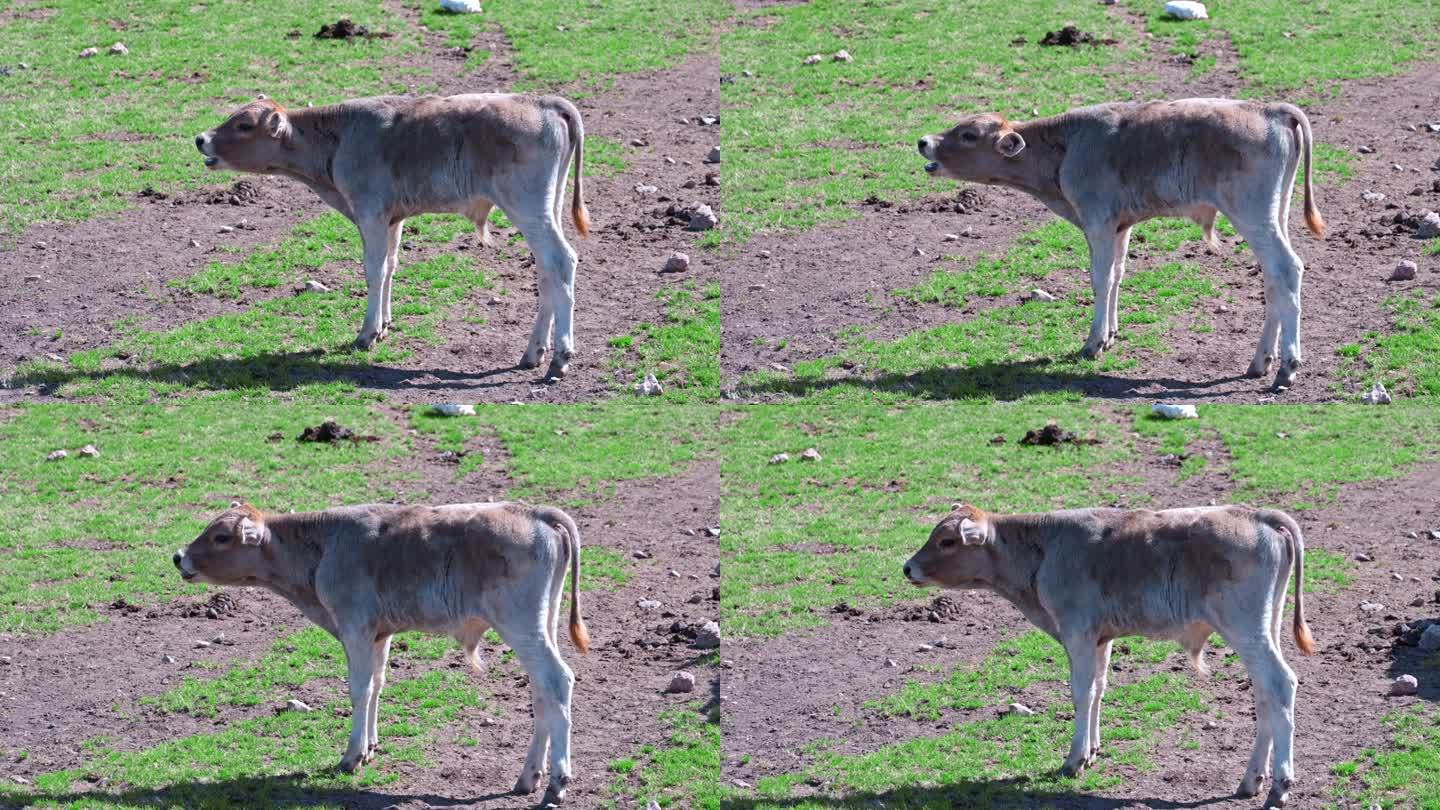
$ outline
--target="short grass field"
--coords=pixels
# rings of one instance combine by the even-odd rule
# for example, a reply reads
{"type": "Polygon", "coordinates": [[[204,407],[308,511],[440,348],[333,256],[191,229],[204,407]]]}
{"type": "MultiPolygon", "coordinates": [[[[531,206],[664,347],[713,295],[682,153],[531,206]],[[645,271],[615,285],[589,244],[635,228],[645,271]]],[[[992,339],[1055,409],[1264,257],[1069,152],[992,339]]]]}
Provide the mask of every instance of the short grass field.
{"type": "MultiPolygon", "coordinates": [[[[809,650],[807,679],[834,683],[834,718],[804,739],[779,739],[736,720],[727,730],[727,764],[799,762],[797,767],[764,766],[735,798],[739,807],[905,806],[1107,806],[1112,800],[1193,801],[1212,792],[1208,785],[1172,781],[1188,757],[1217,758],[1227,792],[1239,776],[1251,732],[1248,692],[1233,693],[1245,670],[1216,636],[1211,680],[1189,674],[1177,644],[1131,639],[1119,643],[1101,735],[1115,742],[1101,764],[1076,781],[1054,775],[1069,742],[1071,716],[1063,651],[996,597],[964,612],[958,624],[906,623],[897,616],[931,596],[904,583],[900,564],[922,545],[935,521],[958,500],[1002,513],[1098,505],[1158,508],[1215,500],[1283,508],[1298,518],[1306,534],[1305,585],[1308,617],[1322,645],[1366,634],[1354,608],[1363,593],[1389,602],[1429,590],[1356,563],[1352,549],[1391,546],[1415,520],[1405,513],[1379,518],[1356,504],[1362,493],[1402,492],[1432,477],[1440,459],[1428,439],[1436,418],[1427,403],[1395,406],[1201,406],[1199,420],[1159,421],[1147,408],[1054,400],[1046,402],[925,405],[802,403],[746,408],[725,424],[723,438],[723,614],[743,666],[769,672],[793,645],[809,650]],[[1032,448],[1018,442],[1025,431],[1053,421],[1094,444],[1032,448]],[[913,647],[943,634],[962,663],[930,665],[913,647]],[[881,687],[872,675],[827,671],[830,654],[846,668],[882,667],[885,654],[902,660],[881,687]],[[1220,721],[1239,747],[1222,752],[1201,728],[1208,718],[1220,721]],[[995,709],[1019,698],[1039,714],[995,717],[995,709]],[[850,737],[895,740],[871,748],[850,737]],[[822,458],[803,462],[799,452],[814,447],[822,458]],[[995,647],[988,648],[986,625],[994,623],[995,647]],[[781,451],[792,460],[769,463],[781,451]]],[[[1440,769],[1423,747],[1440,717],[1426,700],[1393,711],[1377,706],[1346,739],[1371,740],[1301,766],[1314,806],[1380,799],[1385,807],[1430,806],[1440,769]]],[[[1330,667],[1349,683],[1368,683],[1370,665],[1300,657],[1287,637],[1284,654],[1301,673],[1303,701],[1327,705],[1335,696],[1330,667]]],[[[1440,549],[1403,540],[1408,563],[1388,555],[1387,571],[1423,573],[1440,549]]],[[[819,711],[826,701],[817,697],[815,707],[768,704],[764,714],[819,711]]],[[[1310,707],[1300,723],[1320,723],[1327,710],[1310,707]]],[[[1298,752],[1313,745],[1302,729],[1298,752]]],[[[1440,675],[1431,661],[1420,678],[1440,675]]]]}
{"type": "MultiPolygon", "coordinates": [[[[182,622],[174,608],[218,593],[216,587],[181,584],[168,559],[234,497],[276,512],[369,502],[510,498],[562,506],[575,515],[597,515],[585,540],[583,582],[597,644],[613,644],[619,628],[594,612],[656,594],[656,582],[674,582],[660,566],[703,571],[714,565],[688,543],[683,564],[647,531],[616,536],[605,526],[629,526],[638,514],[662,527],[672,520],[644,504],[715,458],[714,410],[704,406],[487,406],[476,417],[440,418],[421,408],[398,410],[373,397],[293,402],[223,392],[196,400],[98,411],[87,405],[38,405],[0,409],[0,510],[17,528],[6,536],[0,591],[0,636],[10,644],[41,643],[54,650],[107,626],[115,632],[155,632],[134,614],[112,609],[117,601],[139,611],[160,611],[162,625],[182,622]],[[302,428],[330,418],[375,440],[328,445],[296,441],[302,428]],[[629,553],[632,542],[651,545],[657,559],[641,563],[629,553]],[[82,443],[100,450],[93,458],[76,453],[82,443]],[[64,447],[71,455],[51,462],[46,454],[64,447]],[[460,463],[434,460],[447,452],[460,463]]],[[[381,732],[389,741],[384,759],[352,778],[331,772],[349,729],[343,654],[336,640],[303,621],[272,640],[246,636],[233,652],[199,658],[158,691],[123,691],[91,729],[131,727],[71,741],[84,755],[74,764],[0,785],[0,805],[59,807],[203,806],[228,807],[287,806],[307,795],[319,806],[352,806],[373,790],[400,789],[448,757],[494,743],[495,733],[473,725],[482,716],[510,719],[529,734],[528,690],[511,691],[509,684],[522,674],[499,638],[490,634],[490,670],[478,677],[462,666],[453,640],[411,633],[399,635],[382,707],[381,732]],[[179,733],[147,747],[133,744],[134,724],[164,729],[187,718],[207,726],[179,733]],[[268,708],[299,694],[317,708],[313,714],[275,713],[268,708]]],[[[665,806],[710,807],[718,772],[718,721],[713,708],[701,701],[641,712],[628,722],[636,729],[652,728],[643,744],[605,750],[603,733],[576,722],[577,745],[606,753],[582,764],[590,795],[581,801],[610,807],[657,799],[665,806]]],[[[15,737],[0,745],[0,757],[13,766],[38,753],[15,737]]],[[[637,658],[621,665],[625,678],[659,677],[637,658]]],[[[24,737],[54,751],[44,732],[24,737]]],[[[714,666],[697,658],[699,681],[714,666]]],[[[678,503],[715,497],[702,489],[678,503]]],[[[496,752],[509,765],[513,750],[496,752]]]]}
{"type": "MultiPolygon", "coordinates": [[[[1043,389],[1079,390],[1098,378],[1165,382],[1186,373],[1226,379],[1244,368],[1258,333],[1260,315],[1234,303],[1258,292],[1258,281],[1245,275],[1255,256],[1232,233],[1221,257],[1196,256],[1198,229],[1169,220],[1137,228],[1121,298],[1121,343],[1099,362],[1078,358],[1091,312],[1087,251],[1079,232],[1047,213],[1023,217],[977,259],[932,233],[938,226],[956,232],[995,213],[988,197],[975,219],[921,206],[898,219],[887,209],[952,193],[957,184],[927,177],[914,147],[917,136],[947,129],[960,114],[991,110],[1022,120],[1093,102],[1220,95],[1291,101],[1311,111],[1322,210],[1336,198],[1394,183],[1393,198],[1430,184],[1428,160],[1398,176],[1389,165],[1417,146],[1378,147],[1392,156],[1383,163],[1359,160],[1355,145],[1384,143],[1388,136],[1364,126],[1365,112],[1347,107],[1359,80],[1386,80],[1405,96],[1405,75],[1427,75],[1440,53],[1440,11],[1429,2],[1212,2],[1209,21],[1183,23],[1163,17],[1159,3],[1123,0],[1117,6],[1065,3],[1026,4],[812,3],[747,7],[721,51],[726,127],[726,230],[716,236],[741,255],[759,248],[775,263],[797,244],[817,266],[872,279],[868,315],[844,309],[834,316],[854,323],[827,326],[826,343],[841,350],[777,352],[727,371],[736,395],[770,401],[814,395],[924,399],[1021,398],[1043,389]],[[1109,42],[1102,46],[1038,47],[1040,37],[1068,22],[1109,42]],[[843,246],[882,234],[899,244],[889,263],[869,254],[858,262],[843,246]],[[1226,365],[1177,359],[1199,342],[1233,345],[1234,359],[1226,365]],[[895,309],[914,302],[939,303],[926,317],[897,336],[895,309]],[[1018,304],[1021,292],[1058,287],[1065,292],[1052,304],[1018,304]],[[910,244],[936,259],[912,260],[910,244]],[[843,48],[854,61],[832,59],[843,48]]],[[[1314,265],[1306,276],[1307,304],[1364,306],[1365,318],[1308,350],[1318,381],[1297,395],[1309,401],[1355,400],[1377,380],[1407,396],[1436,397],[1437,302],[1429,282],[1397,291],[1376,283],[1340,294],[1325,291],[1337,274],[1386,274],[1397,254],[1434,269],[1429,245],[1408,238],[1353,245],[1340,257],[1302,239],[1296,247],[1314,265]]],[[[1333,233],[1365,228],[1370,211],[1330,216],[1333,233]]],[[[809,303],[796,309],[817,318],[833,305],[809,303]]],[[[1414,124],[1396,110],[1396,129],[1414,124]]],[[[1226,387],[1233,401],[1255,400],[1226,387]]],[[[736,347],[753,342],[737,330],[736,347]]]]}

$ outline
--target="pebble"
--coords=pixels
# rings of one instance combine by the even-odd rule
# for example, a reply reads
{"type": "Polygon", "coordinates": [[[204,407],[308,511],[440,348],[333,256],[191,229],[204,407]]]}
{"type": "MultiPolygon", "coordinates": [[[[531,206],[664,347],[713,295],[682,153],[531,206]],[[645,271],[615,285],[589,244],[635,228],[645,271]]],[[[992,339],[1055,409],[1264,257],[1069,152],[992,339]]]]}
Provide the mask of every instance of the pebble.
{"type": "MultiPolygon", "coordinates": [[[[687,604],[700,604],[704,598],[702,594],[696,593],[688,597],[686,601],[687,604]]],[[[691,575],[691,579],[699,579],[695,575],[691,575]]]]}
{"type": "Polygon", "coordinates": [[[1042,288],[1035,288],[1021,296],[1022,303],[1034,300],[1045,302],[1052,302],[1057,300],[1057,297],[1042,288]]]}
{"type": "Polygon", "coordinates": [[[129,52],[128,48],[121,42],[115,42],[107,51],[112,55],[127,55],[129,52]]]}
{"type": "Polygon", "coordinates": [[[635,559],[649,559],[652,555],[647,551],[640,549],[638,549],[632,552],[632,557],[635,559]]]}
{"type": "Polygon", "coordinates": [[[1414,676],[1407,674],[1403,674],[1395,679],[1390,685],[1388,693],[1392,696],[1405,696],[1418,694],[1418,681],[1414,676]]]}
{"type": "Polygon", "coordinates": [[[173,664],[177,663],[177,659],[171,655],[167,654],[162,656],[162,663],[167,664],[173,664]]]}
{"type": "Polygon", "coordinates": [[[773,465],[787,463],[790,459],[788,453],[781,452],[772,456],[769,460],[769,464],[773,465]]]}
{"type": "Polygon", "coordinates": [[[1195,419],[1199,417],[1194,405],[1186,404],[1155,403],[1152,407],[1152,412],[1166,419],[1195,419]]]}
{"type": "Polygon", "coordinates": [[[1428,239],[1436,236],[1440,236],[1440,214],[1433,211],[1427,211],[1423,215],[1417,228],[1416,236],[1421,239],[1428,239]]]}
{"type": "Polygon", "coordinates": [[[705,163],[717,164],[721,162],[721,148],[718,146],[712,148],[705,158],[705,163]]]}
{"type": "Polygon", "coordinates": [[[662,395],[664,391],[663,387],[658,381],[654,374],[647,373],[642,381],[636,383],[633,387],[634,392],[640,396],[658,396],[662,395]]]}
{"type": "Polygon", "coordinates": [[[188,241],[191,248],[197,248],[197,249],[202,247],[201,243],[198,240],[192,239],[188,241]]]}
{"type": "Polygon", "coordinates": [[[90,444],[88,444],[81,448],[79,452],[81,456],[88,457],[96,457],[100,454],[97,448],[90,444]]]}
{"type": "Polygon", "coordinates": [[[667,156],[663,158],[663,162],[669,165],[676,165],[676,162],[674,158],[667,156]]]}
{"type": "Polygon", "coordinates": [[[815,448],[811,447],[803,450],[800,456],[802,461],[819,461],[823,459],[821,455],[815,448]]]}
{"type": "Polygon", "coordinates": [[[53,451],[47,455],[47,461],[54,461],[66,458],[68,456],[68,452],[63,449],[58,449],[53,451]]]}
{"type": "Polygon", "coordinates": [[[718,224],[718,219],[709,205],[701,204],[692,211],[687,229],[693,231],[707,231],[713,228],[718,224]]]}
{"type": "Polygon", "coordinates": [[[27,282],[38,282],[42,280],[42,276],[36,274],[26,275],[24,279],[27,282]]]}
{"type": "Polygon", "coordinates": [[[88,47],[79,52],[79,59],[87,59],[96,56],[99,52],[97,48],[93,47],[88,47]]]}
{"type": "Polygon", "coordinates": [[[1369,391],[1362,395],[1361,399],[1362,403],[1372,405],[1386,405],[1391,404],[1392,400],[1382,383],[1376,382],[1369,391]]]}
{"type": "Polygon", "coordinates": [[[658,187],[653,185],[645,184],[637,184],[634,188],[635,192],[642,194],[654,194],[658,192],[658,187]]]}
{"type": "Polygon", "coordinates": [[[211,642],[203,640],[199,640],[194,643],[194,648],[199,649],[206,648],[211,646],[211,642]]]}
{"type": "Polygon", "coordinates": [[[431,406],[433,412],[442,416],[451,417],[466,415],[472,416],[477,414],[473,405],[457,403],[438,403],[431,406]]]}
{"type": "Polygon", "coordinates": [[[888,668],[898,668],[900,664],[893,659],[887,658],[884,665],[888,668]]]}
{"type": "Polygon", "coordinates": [[[671,680],[665,690],[666,693],[689,693],[693,691],[695,684],[695,678],[691,673],[683,671],[672,672],[671,680]]]}
{"type": "Polygon", "coordinates": [[[921,652],[925,652],[933,650],[935,648],[929,644],[921,644],[917,646],[917,651],[921,652]]]}
{"type": "Polygon", "coordinates": [[[685,252],[675,251],[669,256],[664,265],[662,272],[673,273],[689,271],[691,265],[690,258],[685,252]]]}
{"type": "Polygon", "coordinates": [[[839,62],[849,63],[853,61],[853,57],[849,54],[847,50],[842,49],[833,54],[832,61],[839,62]]]}
{"type": "Polygon", "coordinates": [[[661,604],[658,600],[648,599],[643,599],[636,602],[637,606],[643,610],[656,610],[660,608],[661,604]]]}
{"type": "Polygon", "coordinates": [[[630,145],[633,147],[644,147],[648,145],[647,141],[641,138],[635,138],[630,141],[630,145]]]}
{"type": "Polygon", "coordinates": [[[311,279],[305,282],[304,290],[308,292],[322,293],[330,291],[330,288],[317,280],[311,279]]]}
{"type": "Polygon", "coordinates": [[[309,705],[297,699],[290,699],[286,701],[285,711],[302,712],[309,712],[313,710],[309,705]]]}
{"type": "Polygon", "coordinates": [[[1201,728],[1204,730],[1215,730],[1219,728],[1219,724],[1213,719],[1207,719],[1202,723],[1201,728]]]}
{"type": "Polygon", "coordinates": [[[697,649],[708,649],[719,648],[721,641],[720,627],[717,622],[712,620],[705,622],[697,633],[694,644],[697,649]]]}
{"type": "Polygon", "coordinates": [[[1371,154],[1375,152],[1374,148],[1368,145],[1359,145],[1356,151],[1360,154],[1371,154]]]}
{"type": "Polygon", "coordinates": [[[1362,199],[1368,202],[1377,202],[1382,201],[1387,197],[1382,193],[1366,191],[1361,195],[1362,199]]]}
{"type": "Polygon", "coordinates": [[[1378,603],[1367,601],[1360,602],[1360,611],[1367,613],[1377,613],[1385,609],[1385,605],[1378,603]]]}
{"type": "Polygon", "coordinates": [[[1404,172],[1404,167],[1396,162],[1395,164],[1392,164],[1392,170],[1400,172],[1404,172]]]}
{"type": "Polygon", "coordinates": [[[217,231],[222,234],[226,234],[234,232],[237,229],[233,226],[229,225],[222,225],[217,231]]]}
{"type": "Polygon", "coordinates": [[[1164,12],[1167,16],[1181,20],[1189,20],[1208,19],[1208,13],[1204,4],[1193,0],[1172,0],[1164,4],[1164,12]]]}
{"type": "Polygon", "coordinates": [[[1003,715],[1012,715],[1031,716],[1037,714],[1034,710],[1020,703],[1009,703],[1001,713],[1003,715]]]}
{"type": "Polygon", "coordinates": [[[812,65],[820,63],[823,59],[822,55],[817,53],[805,57],[802,62],[803,65],[812,65]]]}
{"type": "Polygon", "coordinates": [[[959,234],[951,233],[947,233],[942,237],[942,241],[947,242],[952,242],[957,241],[961,238],[959,234]]]}
{"type": "Polygon", "coordinates": [[[1355,560],[1359,562],[1369,562],[1374,560],[1373,556],[1364,552],[1359,552],[1354,555],[1355,560]]]}
{"type": "Polygon", "coordinates": [[[758,252],[758,255],[762,258],[767,259],[771,258],[772,254],[770,250],[763,249],[758,252]]]}
{"type": "Polygon", "coordinates": [[[1417,277],[1418,269],[1416,262],[1409,260],[1402,260],[1397,263],[1388,280],[1395,281],[1401,281],[1412,280],[1417,277]]]}
{"type": "Polygon", "coordinates": [[[912,257],[924,257],[928,254],[922,249],[917,246],[913,248],[911,253],[912,257]]]}
{"type": "Polygon", "coordinates": [[[482,12],[482,7],[478,0],[439,0],[439,7],[443,10],[453,13],[478,13],[482,12]]]}

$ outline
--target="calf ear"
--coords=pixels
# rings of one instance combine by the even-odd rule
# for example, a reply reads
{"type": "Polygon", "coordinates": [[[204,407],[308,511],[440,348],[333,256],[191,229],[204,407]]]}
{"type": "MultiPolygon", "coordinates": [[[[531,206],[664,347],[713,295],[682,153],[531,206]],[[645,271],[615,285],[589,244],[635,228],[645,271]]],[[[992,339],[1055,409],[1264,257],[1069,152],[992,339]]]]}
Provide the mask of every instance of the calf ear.
{"type": "Polygon", "coordinates": [[[242,502],[238,500],[233,500],[230,504],[230,509],[237,509],[242,506],[242,502]]]}
{"type": "Polygon", "coordinates": [[[290,123],[286,114],[282,109],[277,108],[267,112],[261,124],[272,137],[279,138],[287,137],[291,131],[290,123]]]}
{"type": "Polygon", "coordinates": [[[242,518],[239,526],[240,540],[243,545],[261,545],[269,540],[269,532],[263,522],[257,522],[247,516],[242,518]]]}
{"type": "Polygon", "coordinates": [[[967,517],[961,520],[960,525],[960,529],[963,545],[976,545],[985,543],[988,538],[988,533],[984,524],[976,522],[967,517]]]}
{"type": "Polygon", "coordinates": [[[996,142],[996,150],[1006,158],[1015,158],[1026,146],[1024,138],[1014,131],[1007,131],[998,138],[996,142]]]}

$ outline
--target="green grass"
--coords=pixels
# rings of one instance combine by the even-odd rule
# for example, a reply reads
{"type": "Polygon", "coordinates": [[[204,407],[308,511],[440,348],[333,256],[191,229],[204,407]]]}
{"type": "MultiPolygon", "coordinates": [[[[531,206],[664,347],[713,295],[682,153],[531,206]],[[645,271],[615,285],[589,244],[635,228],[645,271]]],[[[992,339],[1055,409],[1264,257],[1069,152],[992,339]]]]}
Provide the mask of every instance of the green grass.
{"type": "Polygon", "coordinates": [[[1348,587],[1352,580],[1354,564],[1345,556],[1317,548],[1308,548],[1305,553],[1304,562],[1304,591],[1308,593],[1316,591],[1333,593],[1348,587]]]}
{"type": "Polygon", "coordinates": [[[1113,100],[1117,89],[1133,86],[1134,77],[1122,78],[1121,68],[1142,58],[1145,51],[1125,22],[1095,4],[1040,1],[1020,9],[998,0],[958,4],[827,1],[793,5],[773,5],[741,12],[737,27],[723,37],[720,72],[736,79],[721,86],[724,126],[726,236],[740,242],[759,230],[795,231],[856,216],[854,205],[872,195],[889,199],[918,196],[948,188],[925,175],[914,139],[952,124],[958,114],[987,108],[1025,119],[1036,104],[1041,115],[1054,114],[1077,104],[1113,100]],[[1119,47],[1044,48],[1035,44],[1047,31],[1068,22],[1123,42],[1119,47]],[[828,57],[843,47],[855,58],[850,64],[833,62],[828,57]],[[826,58],[808,67],[801,60],[816,52],[826,58]],[[1030,45],[1011,46],[1016,36],[1026,36],[1030,45]]]}
{"type": "Polygon", "coordinates": [[[720,309],[720,284],[712,283],[699,290],[692,282],[682,286],[661,288],[656,294],[663,310],[663,322],[656,324],[641,322],[628,334],[611,338],[609,344],[612,351],[610,368],[628,380],[642,380],[646,374],[654,374],[664,389],[664,398],[671,401],[691,402],[714,401],[719,393],[720,309]]]}
{"type": "MultiPolygon", "coordinates": [[[[435,437],[440,448],[459,452],[473,438],[482,434],[497,436],[507,451],[506,473],[511,483],[507,496],[535,500],[561,497],[566,505],[579,506],[604,500],[614,494],[616,484],[627,480],[667,477],[681,473],[694,462],[712,457],[717,448],[714,432],[716,414],[713,408],[616,400],[593,405],[479,405],[476,417],[446,418],[420,406],[411,411],[411,426],[435,437]]],[[[456,474],[462,481],[485,461],[477,453],[464,456],[456,474]]]]}
{"type": "Polygon", "coordinates": [[[1202,39],[1227,35],[1239,56],[1241,77],[1247,82],[1240,94],[1273,97],[1282,92],[1301,90],[1317,93],[1335,93],[1341,81],[1395,75],[1440,54],[1440,8],[1428,0],[1322,0],[1299,4],[1274,3],[1269,0],[1216,0],[1207,4],[1211,20],[1179,22],[1164,18],[1162,4],[1127,0],[1129,9],[1143,16],[1149,32],[1174,39],[1176,49],[1187,53],[1202,39]]]}
{"type": "Polygon", "coordinates": [[[101,606],[122,597],[135,604],[153,604],[179,595],[202,593],[202,586],[181,584],[168,560],[174,549],[190,541],[231,498],[243,498],[270,510],[322,508],[342,503],[392,499],[406,475],[387,461],[410,454],[410,440],[370,404],[358,398],[294,402],[231,393],[179,406],[142,405],[113,408],[64,404],[18,406],[0,410],[0,511],[11,523],[0,544],[0,631],[42,633],[103,620],[101,606]],[[382,438],[380,442],[326,446],[294,442],[303,427],[329,418],[382,438]],[[76,449],[89,442],[101,450],[97,458],[80,457],[76,449]],[[47,463],[48,452],[68,447],[70,457],[47,463]],[[265,440],[274,431],[284,436],[279,442],[265,440]]]}
{"type": "Polygon", "coordinates": [[[900,564],[922,545],[934,523],[958,499],[998,512],[1039,510],[1114,502],[1125,479],[1121,462],[1130,452],[1114,424],[1085,404],[1059,402],[1021,406],[976,403],[891,408],[858,402],[843,408],[810,402],[744,409],[722,429],[722,555],[727,564],[722,582],[722,624],[734,636],[769,636],[826,623],[830,609],[839,602],[864,607],[885,606],[918,593],[903,582],[900,564]],[[1041,427],[1048,420],[1102,439],[1102,445],[1058,449],[1019,446],[1024,429],[1041,427]],[[820,462],[799,462],[799,452],[812,445],[823,455],[820,462]],[[795,459],[785,464],[768,465],[769,457],[783,451],[795,459]],[[992,446],[990,437],[1005,434],[1007,443],[992,446]]]}
{"type": "MultiPolygon", "coordinates": [[[[888,745],[867,754],[844,755],[820,746],[807,751],[809,762],[797,773],[765,778],[757,784],[754,799],[731,799],[726,803],[737,808],[808,808],[889,806],[911,808],[1014,806],[1046,806],[1075,792],[1091,792],[1120,784],[1129,773],[1154,769],[1148,756],[1182,718],[1207,710],[1206,702],[1185,676],[1169,672],[1132,677],[1112,677],[1102,714],[1102,754],[1078,780],[1057,776],[1072,730],[1069,698],[1062,685],[1069,677],[1063,649],[1037,630],[999,645],[976,669],[958,668],[942,681],[926,685],[909,683],[896,693],[868,706],[881,717],[904,714],[930,720],[940,718],[940,709],[974,709],[1003,706],[1018,689],[1053,683],[1049,702],[1032,716],[989,717],[958,723],[947,734],[888,745]],[[817,796],[795,796],[795,788],[804,781],[821,788],[817,796]]],[[[1177,648],[1172,644],[1125,639],[1116,642],[1115,660],[1132,664],[1156,664],[1177,648]]]]}
{"type": "Polygon", "coordinates": [[[1335,778],[1331,791],[1334,798],[1351,806],[1378,806],[1384,808],[1424,808],[1430,810],[1440,806],[1440,714],[1421,706],[1387,713],[1383,721],[1393,737],[1385,750],[1365,749],[1355,759],[1333,765],[1330,772],[1335,778]]]}
{"type": "MultiPolygon", "coordinates": [[[[1213,283],[1196,265],[1156,261],[1172,255],[1179,246],[1200,237],[1199,227],[1174,220],[1158,220],[1137,228],[1133,242],[1141,256],[1130,265],[1120,296],[1120,334],[1117,344],[1098,360],[1081,360],[1078,350],[1088,335],[1092,311],[1088,290],[1078,290],[1054,302],[1010,303],[986,307],[970,319],[915,331],[894,340],[878,341],[853,334],[841,354],[795,364],[789,376],[772,370],[752,373],[741,380],[742,389],[754,394],[870,396],[876,391],[887,397],[1015,399],[1043,389],[1077,387],[1097,374],[1115,373],[1136,367],[1144,356],[1172,350],[1165,337],[1178,316],[1193,311],[1198,303],[1219,295],[1213,283]]],[[[916,287],[895,292],[900,297],[958,307],[979,299],[1016,296],[1039,279],[1086,264],[1087,251],[1080,231],[1057,219],[1021,237],[1001,258],[983,257],[962,271],[937,271],[916,287]]]]}
{"type": "Polygon", "coordinates": [[[1359,343],[1347,344],[1337,350],[1345,360],[1342,369],[1347,391],[1357,398],[1374,381],[1383,382],[1392,395],[1433,397],[1440,394],[1440,292],[1428,296],[1420,289],[1390,297],[1384,304],[1392,320],[1390,332],[1371,332],[1363,336],[1359,343]]]}
{"type": "Polygon", "coordinates": [[[664,712],[659,717],[668,729],[667,739],[660,744],[642,746],[634,755],[612,761],[607,769],[615,775],[607,789],[606,807],[641,806],[653,800],[662,807],[689,808],[696,810],[720,810],[722,795],[726,794],[720,783],[721,747],[720,715],[718,708],[704,713],[698,702],[687,707],[664,712]],[[616,798],[627,801],[623,806],[616,803],[616,798]]]}
{"type": "Polygon", "coordinates": [[[1434,403],[1413,401],[1378,407],[1348,404],[1312,405],[1225,405],[1203,410],[1199,420],[1162,420],[1151,415],[1148,406],[1135,408],[1134,426],[1143,435],[1159,438],[1164,448],[1183,447],[1206,431],[1217,435],[1231,457],[1228,473],[1235,486],[1233,500],[1300,510],[1335,501],[1343,484],[1397,479],[1411,472],[1418,464],[1435,462],[1440,456],[1431,439],[1436,422],[1434,403]]]}

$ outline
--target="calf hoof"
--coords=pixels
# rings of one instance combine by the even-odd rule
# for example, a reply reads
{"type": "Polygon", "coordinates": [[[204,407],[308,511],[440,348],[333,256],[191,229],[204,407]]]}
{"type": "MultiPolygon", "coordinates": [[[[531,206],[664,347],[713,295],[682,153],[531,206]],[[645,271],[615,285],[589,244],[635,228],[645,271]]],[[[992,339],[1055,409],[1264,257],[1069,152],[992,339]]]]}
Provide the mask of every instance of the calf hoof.
{"type": "Polygon", "coordinates": [[[559,784],[553,781],[547,788],[543,797],[541,805],[557,805],[564,802],[567,794],[566,787],[568,783],[568,779],[559,784]]]}
{"type": "Polygon", "coordinates": [[[1251,776],[1247,774],[1242,780],[1236,791],[1236,796],[1242,798],[1248,798],[1257,796],[1265,778],[1261,775],[1251,776]]]}
{"type": "Polygon", "coordinates": [[[1263,808],[1280,808],[1285,807],[1288,802],[1288,791],[1276,786],[1270,790],[1264,803],[1263,808]]]}
{"type": "Polygon", "coordinates": [[[355,773],[368,759],[367,754],[360,754],[352,755],[347,753],[340,761],[337,766],[339,771],[349,774],[355,773]]]}
{"type": "Polygon", "coordinates": [[[519,778],[514,788],[514,793],[522,795],[526,795],[532,793],[538,784],[541,774],[538,770],[523,773],[519,778]]]}
{"type": "Polygon", "coordinates": [[[563,379],[568,372],[568,364],[562,364],[558,358],[554,358],[544,374],[545,379],[563,379]]]}
{"type": "Polygon", "coordinates": [[[1261,378],[1269,374],[1269,372],[1273,358],[1269,357],[1254,359],[1244,374],[1245,378],[1261,378]]]}
{"type": "Polygon", "coordinates": [[[1073,763],[1067,762],[1062,765],[1060,772],[1061,776],[1067,778],[1073,778],[1082,774],[1086,766],[1086,762],[1073,763]]]}
{"type": "Polygon", "coordinates": [[[527,370],[537,368],[544,355],[544,349],[529,350],[525,353],[517,364],[517,368],[527,370]]]}
{"type": "Polygon", "coordinates": [[[354,342],[354,348],[363,351],[368,351],[381,338],[382,331],[366,332],[362,331],[357,337],[354,342]]]}
{"type": "Polygon", "coordinates": [[[1080,351],[1080,358],[1087,360],[1094,360],[1100,358],[1104,351],[1106,345],[1102,343],[1093,344],[1087,341],[1082,347],[1080,351]]]}
{"type": "Polygon", "coordinates": [[[1272,385],[1272,389],[1277,391],[1283,388],[1288,388],[1292,386],[1302,362],[1295,360],[1290,360],[1282,363],[1278,372],[1272,385]]]}

